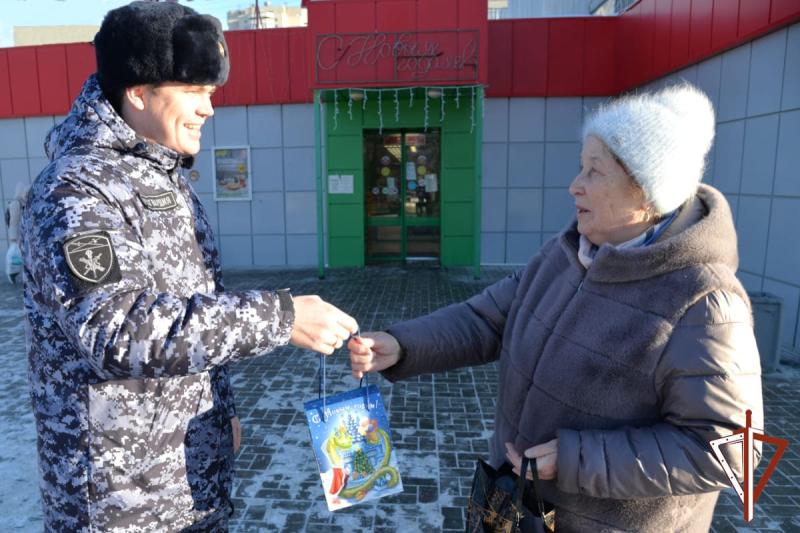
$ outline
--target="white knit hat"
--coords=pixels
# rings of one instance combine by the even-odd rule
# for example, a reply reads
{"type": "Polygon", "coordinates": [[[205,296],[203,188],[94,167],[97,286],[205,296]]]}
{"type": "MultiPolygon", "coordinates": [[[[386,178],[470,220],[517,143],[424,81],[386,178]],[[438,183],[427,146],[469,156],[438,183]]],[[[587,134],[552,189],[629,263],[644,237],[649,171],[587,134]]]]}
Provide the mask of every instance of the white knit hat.
{"type": "Polygon", "coordinates": [[[713,142],[715,123],[713,107],[705,93],[689,84],[680,84],[654,93],[623,97],[603,106],[593,115],[588,118],[583,129],[583,140],[589,135],[597,136],[622,162],[644,190],[647,197],[660,215],[673,211],[694,194],[704,172],[706,156],[713,142]]]}

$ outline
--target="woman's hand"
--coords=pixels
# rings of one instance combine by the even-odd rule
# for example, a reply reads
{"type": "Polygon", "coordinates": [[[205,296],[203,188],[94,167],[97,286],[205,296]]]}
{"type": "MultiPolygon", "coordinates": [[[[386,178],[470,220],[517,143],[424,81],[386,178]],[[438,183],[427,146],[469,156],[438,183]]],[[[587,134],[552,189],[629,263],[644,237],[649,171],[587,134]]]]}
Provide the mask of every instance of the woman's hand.
{"type": "MultiPolygon", "coordinates": [[[[536,458],[537,469],[539,478],[545,480],[555,479],[557,475],[557,462],[558,438],[532,447],[525,450],[524,455],[529,458],[536,458]]],[[[519,476],[522,457],[511,442],[505,443],[507,451],[506,456],[509,463],[514,467],[513,470],[519,476]]],[[[531,471],[527,471],[527,478],[532,479],[531,471]]]]}
{"type": "Polygon", "coordinates": [[[356,379],[362,378],[365,372],[383,370],[392,366],[400,360],[401,354],[401,348],[397,340],[391,335],[385,332],[367,332],[358,337],[352,337],[348,343],[350,355],[352,374],[356,379]]]}
{"type": "Polygon", "coordinates": [[[234,454],[238,453],[241,443],[241,425],[238,416],[233,416],[230,420],[232,430],[233,442],[233,448],[234,454]]]}

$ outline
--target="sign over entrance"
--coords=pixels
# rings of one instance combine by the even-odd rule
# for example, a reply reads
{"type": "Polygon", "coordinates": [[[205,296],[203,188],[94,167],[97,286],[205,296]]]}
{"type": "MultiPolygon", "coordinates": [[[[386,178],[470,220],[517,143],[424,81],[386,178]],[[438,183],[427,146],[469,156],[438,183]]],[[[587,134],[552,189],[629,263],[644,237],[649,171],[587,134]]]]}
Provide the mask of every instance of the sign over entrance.
{"type": "Polygon", "coordinates": [[[418,32],[329,34],[317,35],[315,46],[315,71],[317,84],[327,84],[416,83],[421,81],[432,82],[476,82],[479,75],[479,30],[451,30],[418,32]]]}

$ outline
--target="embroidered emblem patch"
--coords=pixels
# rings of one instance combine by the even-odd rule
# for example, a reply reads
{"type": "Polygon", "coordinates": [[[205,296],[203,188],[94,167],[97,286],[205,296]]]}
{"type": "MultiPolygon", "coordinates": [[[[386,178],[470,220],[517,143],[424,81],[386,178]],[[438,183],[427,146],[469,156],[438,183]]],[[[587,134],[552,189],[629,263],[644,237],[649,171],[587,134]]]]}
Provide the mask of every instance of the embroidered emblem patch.
{"type": "Polygon", "coordinates": [[[174,192],[168,191],[163,193],[155,195],[139,195],[146,208],[156,211],[164,211],[173,209],[178,206],[174,192]]]}
{"type": "Polygon", "coordinates": [[[67,264],[72,274],[82,281],[96,285],[102,282],[110,282],[119,281],[121,277],[109,235],[104,231],[71,238],[64,242],[63,249],[67,264]]]}

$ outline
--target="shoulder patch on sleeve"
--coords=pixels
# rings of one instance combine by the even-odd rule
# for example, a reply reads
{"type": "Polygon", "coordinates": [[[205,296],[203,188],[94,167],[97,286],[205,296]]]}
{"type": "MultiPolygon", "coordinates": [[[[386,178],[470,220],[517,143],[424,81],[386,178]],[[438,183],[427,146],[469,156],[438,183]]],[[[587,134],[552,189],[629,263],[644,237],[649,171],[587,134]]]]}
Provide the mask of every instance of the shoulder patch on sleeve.
{"type": "Polygon", "coordinates": [[[84,234],[67,239],[63,244],[63,251],[66,262],[80,292],[84,292],[96,286],[121,281],[121,275],[118,263],[111,243],[111,239],[108,233],[104,231],[99,231],[88,234],[84,234]]]}

